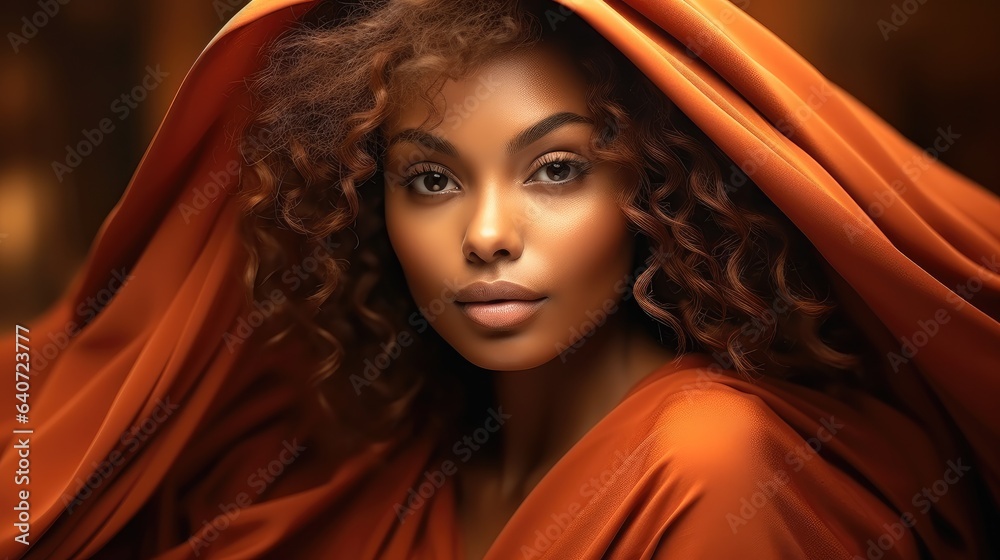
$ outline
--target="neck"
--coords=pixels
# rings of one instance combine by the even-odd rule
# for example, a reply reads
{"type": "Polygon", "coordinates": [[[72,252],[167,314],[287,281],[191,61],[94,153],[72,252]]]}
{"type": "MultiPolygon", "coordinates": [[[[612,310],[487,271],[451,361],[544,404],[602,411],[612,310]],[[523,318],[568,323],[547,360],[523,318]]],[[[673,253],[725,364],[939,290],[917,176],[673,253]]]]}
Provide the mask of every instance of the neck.
{"type": "Polygon", "coordinates": [[[658,342],[623,313],[611,318],[574,349],[569,349],[549,362],[528,370],[513,372],[505,371],[481,372],[491,376],[496,399],[496,412],[503,414],[504,426],[498,431],[500,445],[493,448],[501,456],[490,461],[501,494],[508,497],[523,497],[564,454],[620,402],[625,395],[640,379],[663,365],[673,357],[673,353],[661,347],[658,342]]]}

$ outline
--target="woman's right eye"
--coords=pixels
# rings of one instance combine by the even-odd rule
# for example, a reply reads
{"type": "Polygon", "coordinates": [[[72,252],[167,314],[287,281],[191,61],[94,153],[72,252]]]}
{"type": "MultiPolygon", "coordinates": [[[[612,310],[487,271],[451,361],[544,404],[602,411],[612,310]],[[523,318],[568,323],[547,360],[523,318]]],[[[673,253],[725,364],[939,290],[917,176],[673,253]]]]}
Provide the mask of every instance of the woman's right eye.
{"type": "Polygon", "coordinates": [[[457,188],[456,182],[448,175],[439,170],[431,169],[417,169],[405,179],[404,186],[411,189],[416,193],[422,195],[435,195],[442,192],[448,192],[449,184],[457,188]]]}

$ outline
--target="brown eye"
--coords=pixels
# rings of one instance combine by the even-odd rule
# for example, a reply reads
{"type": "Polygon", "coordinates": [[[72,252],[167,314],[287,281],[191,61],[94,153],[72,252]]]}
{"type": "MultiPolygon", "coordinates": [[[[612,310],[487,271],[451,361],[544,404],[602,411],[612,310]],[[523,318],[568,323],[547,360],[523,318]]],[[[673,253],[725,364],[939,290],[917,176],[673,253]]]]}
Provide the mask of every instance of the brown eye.
{"type": "Polygon", "coordinates": [[[543,169],[547,178],[553,181],[563,181],[568,178],[572,170],[569,164],[562,162],[555,162],[546,165],[543,169]]]}
{"type": "Polygon", "coordinates": [[[425,166],[421,166],[414,170],[415,171],[404,180],[404,186],[417,194],[427,196],[452,192],[458,190],[456,180],[454,179],[442,169],[439,170],[436,166],[432,168],[425,166]]]}
{"type": "Polygon", "coordinates": [[[437,192],[445,189],[448,185],[449,179],[446,175],[435,172],[424,174],[421,182],[426,189],[432,192],[437,192]]]}
{"type": "Polygon", "coordinates": [[[560,159],[542,164],[529,180],[529,182],[550,183],[564,183],[575,179],[585,172],[586,166],[585,164],[569,160],[560,159]]]}

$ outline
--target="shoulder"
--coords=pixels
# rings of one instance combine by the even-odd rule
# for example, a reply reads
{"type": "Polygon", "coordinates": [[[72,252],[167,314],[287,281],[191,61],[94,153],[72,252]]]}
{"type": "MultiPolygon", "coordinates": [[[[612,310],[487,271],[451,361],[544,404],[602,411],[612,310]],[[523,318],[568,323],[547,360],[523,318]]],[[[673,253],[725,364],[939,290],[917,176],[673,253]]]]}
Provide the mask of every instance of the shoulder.
{"type": "Polygon", "coordinates": [[[710,373],[693,368],[671,373],[649,384],[633,395],[646,417],[636,450],[643,495],[647,496],[641,512],[659,531],[644,541],[645,550],[655,550],[651,558],[851,558],[853,552],[862,551],[865,538],[855,524],[859,504],[877,508],[877,502],[832,463],[823,458],[836,432],[814,438],[799,432],[804,425],[818,425],[826,417],[814,418],[823,411],[819,405],[784,400],[765,383],[755,384],[742,380],[734,372],[710,373]]]}
{"type": "Polygon", "coordinates": [[[693,370],[685,370],[646,386],[638,396],[647,417],[642,441],[636,446],[646,449],[647,462],[668,465],[676,475],[686,470],[700,478],[711,476],[733,477],[756,471],[774,470],[788,465],[786,460],[804,440],[758,395],[717,380],[708,380],[693,370]]]}
{"type": "Polygon", "coordinates": [[[703,558],[851,558],[865,538],[850,533],[850,523],[863,492],[843,476],[834,465],[827,463],[807,441],[760,396],[723,383],[711,382],[699,389],[668,394],[651,420],[645,470],[650,476],[649,494],[669,505],[659,513],[649,508],[667,536],[654,538],[654,558],[698,557],[703,558]],[[708,535],[694,540],[681,535],[708,535]]]}

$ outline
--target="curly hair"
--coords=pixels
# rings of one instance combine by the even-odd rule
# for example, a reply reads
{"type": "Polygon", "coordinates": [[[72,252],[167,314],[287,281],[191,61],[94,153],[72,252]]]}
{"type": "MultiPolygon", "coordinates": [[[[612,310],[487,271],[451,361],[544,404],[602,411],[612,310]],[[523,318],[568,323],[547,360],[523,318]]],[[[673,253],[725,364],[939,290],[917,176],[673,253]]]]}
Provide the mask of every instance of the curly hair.
{"type": "Polygon", "coordinates": [[[550,17],[566,11],[554,3],[511,0],[389,0],[350,4],[320,1],[290,30],[270,44],[263,69],[248,81],[252,117],[240,130],[240,150],[245,160],[238,197],[245,211],[244,232],[250,257],[245,278],[251,297],[283,288],[290,295],[275,315],[269,343],[274,345],[293,331],[315,343],[315,376],[330,407],[364,439],[383,437],[411,421],[420,407],[443,395],[456,396],[447,385],[448,346],[432,332],[404,350],[416,310],[386,235],[383,215],[384,139],[380,131],[403,87],[419,84],[432,115],[442,118],[432,101],[447,79],[461,77],[491,56],[546,40],[570,48],[588,82],[587,103],[599,124],[591,142],[597,157],[629,168],[640,179],[619,194],[619,204],[636,236],[636,258],[647,257],[632,289],[642,320],[679,354],[696,351],[710,354],[751,380],[757,373],[819,384],[861,379],[863,342],[839,312],[814,247],[733,162],[621,53],[578,17],[550,17]],[[305,260],[314,264],[308,274],[289,272],[305,260]]]}

